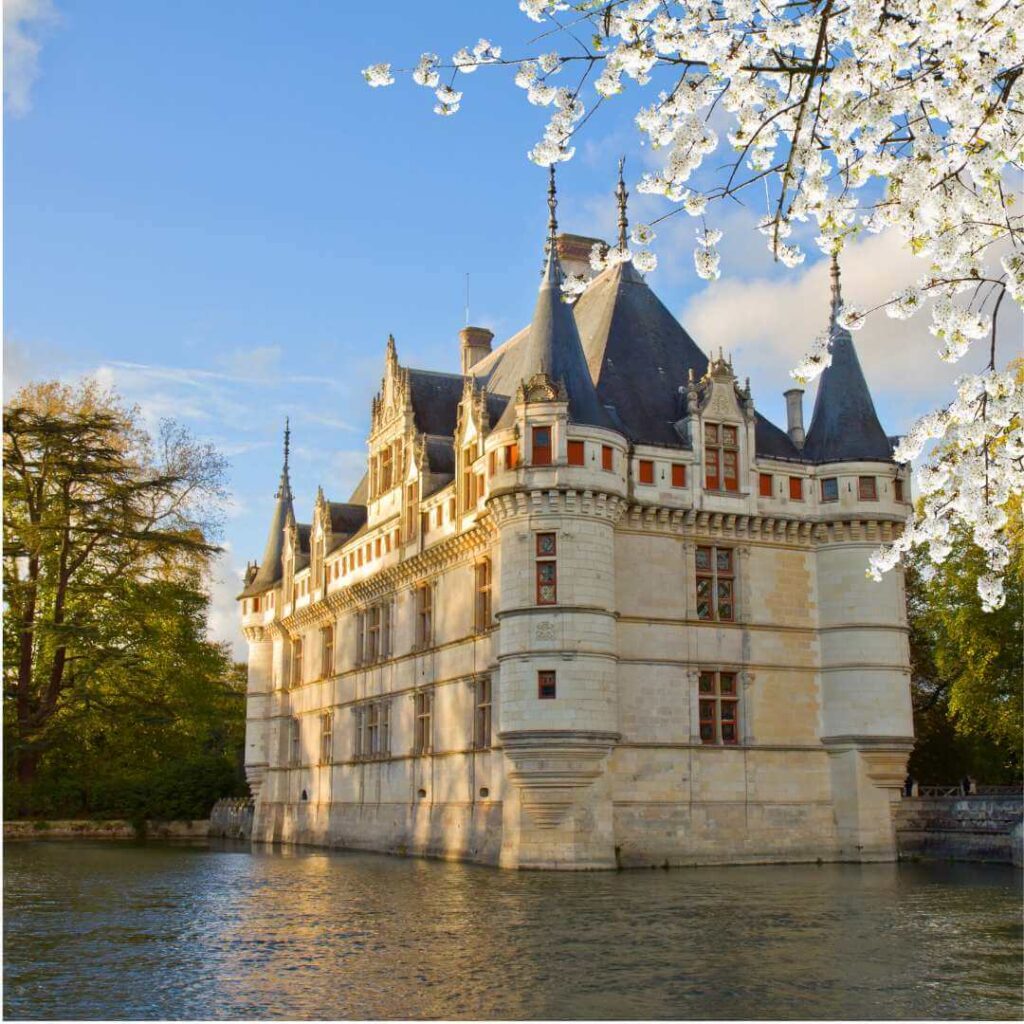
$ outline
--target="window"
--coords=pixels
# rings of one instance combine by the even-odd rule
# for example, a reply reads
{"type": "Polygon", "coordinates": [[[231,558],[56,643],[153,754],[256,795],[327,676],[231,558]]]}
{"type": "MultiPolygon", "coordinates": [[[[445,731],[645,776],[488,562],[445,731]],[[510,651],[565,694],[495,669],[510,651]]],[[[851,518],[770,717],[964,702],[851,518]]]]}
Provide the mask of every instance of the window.
{"type": "Polygon", "coordinates": [[[541,605],[553,605],[557,603],[557,592],[556,533],[537,533],[536,538],[536,604],[541,605]]]}
{"type": "Polygon", "coordinates": [[[789,479],[789,497],[791,501],[803,501],[803,478],[791,476],[789,479]]]}
{"type": "Polygon", "coordinates": [[[877,485],[875,476],[862,476],[858,478],[858,496],[860,501],[873,501],[877,500],[877,485]]]}
{"type": "Polygon", "coordinates": [[[414,753],[421,754],[429,752],[432,748],[432,699],[433,695],[431,691],[422,691],[415,694],[415,718],[414,741],[414,753]]]}
{"type": "Polygon", "coordinates": [[[475,606],[474,623],[476,631],[481,632],[489,628],[492,621],[491,587],[492,583],[492,564],[490,558],[485,558],[475,564],[475,606]]]}
{"type": "Polygon", "coordinates": [[[476,504],[476,478],[472,468],[474,457],[474,451],[473,446],[467,446],[463,451],[462,461],[463,467],[463,509],[468,510],[476,504]]]}
{"type": "Polygon", "coordinates": [[[443,505],[437,505],[435,512],[435,525],[437,528],[441,528],[443,524],[443,505]]]}
{"type": "Polygon", "coordinates": [[[574,466],[583,466],[585,463],[585,445],[583,441],[574,441],[570,440],[567,446],[568,464],[574,466]]]}
{"type": "Polygon", "coordinates": [[[488,459],[488,472],[491,477],[495,476],[497,471],[497,453],[496,449],[492,449],[489,454],[488,459]]]}
{"type": "Polygon", "coordinates": [[[475,697],[475,708],[473,746],[477,749],[488,749],[491,745],[492,699],[492,682],[490,676],[482,676],[476,680],[474,685],[475,697]]]}
{"type": "Polygon", "coordinates": [[[303,668],[302,664],[303,656],[303,644],[301,638],[297,638],[292,641],[291,675],[290,680],[290,686],[299,686],[303,681],[303,668]]]}
{"type": "Polygon", "coordinates": [[[603,445],[601,451],[602,469],[606,471],[613,471],[613,450],[611,446],[603,445]]]}
{"type": "Polygon", "coordinates": [[[556,672],[548,670],[538,671],[538,699],[556,699],[556,672]]]}
{"type": "Polygon", "coordinates": [[[671,469],[672,488],[684,488],[686,485],[686,465],[673,462],[671,469]]]}
{"type": "Polygon", "coordinates": [[[517,467],[519,463],[519,453],[518,444],[512,443],[505,446],[505,465],[506,469],[513,469],[517,467]]]}
{"type": "Polygon", "coordinates": [[[736,426],[707,423],[704,430],[705,452],[705,488],[711,490],[738,491],[738,435],[736,426]]]}
{"type": "Polygon", "coordinates": [[[301,765],[301,725],[298,718],[293,717],[290,721],[289,752],[289,764],[294,767],[301,765]]]}
{"type": "Polygon", "coordinates": [[[367,724],[366,730],[367,738],[367,756],[372,758],[380,755],[380,702],[373,702],[366,707],[367,724]]]}
{"type": "Polygon", "coordinates": [[[321,714],[320,721],[321,728],[320,735],[320,757],[319,759],[321,764],[330,764],[333,758],[333,712],[328,711],[321,714]]]}
{"type": "Polygon", "coordinates": [[[325,678],[332,676],[334,673],[334,631],[333,626],[328,626],[320,629],[321,649],[321,676],[325,678]]]}
{"type": "Polygon", "coordinates": [[[415,590],[416,608],[416,647],[422,649],[430,646],[433,640],[432,625],[432,584],[423,584],[415,590]]]}
{"type": "Polygon", "coordinates": [[[377,661],[380,655],[381,613],[381,605],[375,605],[368,609],[365,616],[366,626],[366,639],[364,649],[364,660],[369,663],[377,661]]]}
{"type": "Polygon", "coordinates": [[[762,472],[759,476],[759,494],[763,497],[772,497],[773,493],[773,475],[762,472]]]}
{"type": "Polygon", "coordinates": [[[737,677],[735,672],[702,671],[699,675],[699,724],[701,743],[735,745],[739,740],[739,731],[737,677]]]}
{"type": "Polygon", "coordinates": [[[551,427],[534,427],[532,435],[532,465],[550,465],[552,460],[551,427]]]}
{"type": "Polygon", "coordinates": [[[383,450],[381,457],[381,464],[380,481],[381,491],[385,492],[390,490],[392,486],[392,451],[390,446],[383,450]]]}
{"type": "Polygon", "coordinates": [[[418,502],[417,487],[416,483],[409,483],[406,489],[406,540],[411,541],[416,535],[416,530],[418,515],[418,502]]]}
{"type": "Polygon", "coordinates": [[[638,463],[638,473],[639,483],[644,484],[654,484],[654,465],[653,461],[640,459],[638,463]]]}
{"type": "Polygon", "coordinates": [[[838,483],[837,478],[823,478],[821,481],[821,498],[822,502],[831,502],[838,501],[838,483]]]}
{"type": "Polygon", "coordinates": [[[387,757],[390,753],[390,700],[377,700],[355,708],[355,732],[354,757],[359,760],[364,760],[387,757]]]}
{"type": "Polygon", "coordinates": [[[894,497],[895,501],[900,502],[904,501],[903,479],[896,478],[893,482],[894,488],[894,497]]]}
{"type": "Polygon", "coordinates": [[[697,614],[699,619],[706,620],[733,621],[735,617],[734,596],[734,570],[732,549],[700,546],[696,550],[696,578],[697,614]]]}

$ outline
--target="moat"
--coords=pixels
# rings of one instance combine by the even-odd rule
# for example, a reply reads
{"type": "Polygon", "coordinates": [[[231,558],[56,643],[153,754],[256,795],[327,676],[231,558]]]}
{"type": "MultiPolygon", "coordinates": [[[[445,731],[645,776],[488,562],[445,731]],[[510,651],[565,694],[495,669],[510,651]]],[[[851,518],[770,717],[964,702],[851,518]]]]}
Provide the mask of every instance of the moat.
{"type": "Polygon", "coordinates": [[[350,1018],[399,1017],[506,1018],[1021,1018],[1021,873],[1012,868],[939,864],[787,866],[653,870],[592,874],[506,873],[474,866],[324,851],[249,851],[247,847],[110,842],[27,842],[5,844],[4,1015],[12,1018],[350,1018]]]}

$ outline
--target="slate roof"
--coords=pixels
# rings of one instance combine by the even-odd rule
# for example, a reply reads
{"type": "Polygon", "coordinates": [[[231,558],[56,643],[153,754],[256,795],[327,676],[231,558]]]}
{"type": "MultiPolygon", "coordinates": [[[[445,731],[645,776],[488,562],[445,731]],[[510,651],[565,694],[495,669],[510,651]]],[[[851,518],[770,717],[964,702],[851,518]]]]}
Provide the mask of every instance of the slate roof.
{"type": "Polygon", "coordinates": [[[328,507],[331,526],[332,539],[331,552],[343,544],[365,524],[367,519],[367,510],[364,504],[329,502],[328,507]]]}
{"type": "Polygon", "coordinates": [[[814,407],[803,453],[805,459],[817,463],[852,461],[870,461],[893,462],[892,443],[881,426],[849,331],[837,325],[837,314],[841,304],[838,263],[833,258],[832,271],[831,349],[832,361],[820,376],[814,407]]]}
{"type": "Polygon", "coordinates": [[[612,406],[628,437],[635,441],[679,446],[682,442],[673,425],[684,413],[678,388],[685,386],[691,369],[698,380],[705,374],[709,360],[651,289],[630,262],[607,269],[594,280],[577,302],[574,311],[590,370],[601,403],[612,406]]]}
{"type": "Polygon", "coordinates": [[[283,565],[284,529],[288,516],[292,511],[292,494],[286,466],[282,472],[280,484],[277,492],[273,515],[263,555],[256,574],[239,596],[244,597],[256,595],[274,587],[283,578],[283,565]]]}
{"type": "MultiPolygon", "coordinates": [[[[568,399],[568,417],[571,422],[604,427],[613,425],[599,400],[588,366],[572,309],[562,300],[561,285],[563,278],[556,245],[552,239],[531,325],[520,343],[520,381],[528,380],[535,374],[542,373],[564,386],[568,399]]],[[[497,425],[503,427],[512,425],[515,407],[510,401],[497,425]]]]}

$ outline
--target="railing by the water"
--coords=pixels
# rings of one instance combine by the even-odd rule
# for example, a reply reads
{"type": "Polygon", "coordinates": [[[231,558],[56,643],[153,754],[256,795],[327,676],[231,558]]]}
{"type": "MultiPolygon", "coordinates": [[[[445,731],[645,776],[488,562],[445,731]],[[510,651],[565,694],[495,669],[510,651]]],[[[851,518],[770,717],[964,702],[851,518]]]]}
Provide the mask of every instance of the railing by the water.
{"type": "Polygon", "coordinates": [[[972,785],[968,790],[961,784],[953,785],[918,785],[914,787],[914,796],[927,797],[991,796],[1005,796],[1024,795],[1024,788],[1020,785],[972,785]]]}

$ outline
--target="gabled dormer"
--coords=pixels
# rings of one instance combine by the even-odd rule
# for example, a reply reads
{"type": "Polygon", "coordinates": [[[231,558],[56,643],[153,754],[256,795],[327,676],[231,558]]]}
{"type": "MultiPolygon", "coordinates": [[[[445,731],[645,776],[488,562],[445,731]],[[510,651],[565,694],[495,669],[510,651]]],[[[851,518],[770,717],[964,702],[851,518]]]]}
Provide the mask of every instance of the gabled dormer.
{"type": "Polygon", "coordinates": [[[749,469],[755,446],[755,413],[748,382],[741,387],[734,372],[731,360],[725,358],[720,350],[718,358],[711,360],[703,377],[698,381],[691,375],[687,388],[687,405],[690,415],[690,436],[701,468],[704,493],[724,497],[736,497],[750,493],[749,469]]]}

